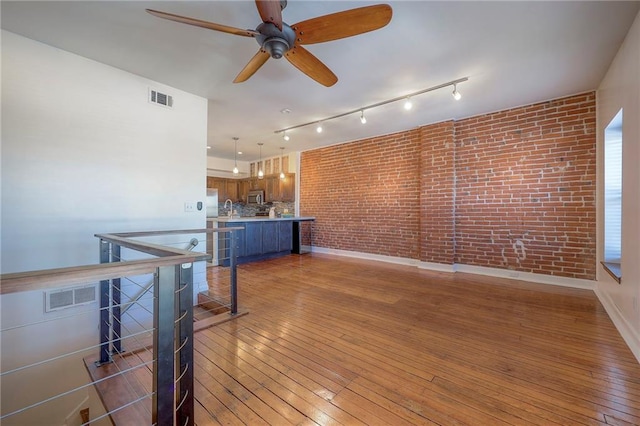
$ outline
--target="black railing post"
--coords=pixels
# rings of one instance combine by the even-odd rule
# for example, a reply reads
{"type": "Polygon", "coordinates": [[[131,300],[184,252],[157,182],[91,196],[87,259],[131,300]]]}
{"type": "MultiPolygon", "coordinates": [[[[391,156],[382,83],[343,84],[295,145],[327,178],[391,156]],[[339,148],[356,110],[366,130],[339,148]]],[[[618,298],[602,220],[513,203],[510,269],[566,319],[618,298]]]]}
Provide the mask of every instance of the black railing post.
{"type": "MultiPolygon", "coordinates": [[[[113,340],[112,349],[116,353],[122,353],[121,340],[121,278],[114,278],[112,281],[112,322],[111,320],[113,340]]],[[[112,244],[111,262],[121,262],[121,247],[118,245],[112,244]]]]}
{"type": "Polygon", "coordinates": [[[178,328],[178,336],[177,341],[181,348],[177,354],[178,376],[177,391],[179,407],[176,414],[177,418],[177,425],[194,426],[194,395],[193,391],[194,379],[193,309],[193,263],[183,264],[180,269],[180,290],[177,295],[180,321],[178,328]]]}
{"type": "Polygon", "coordinates": [[[230,265],[230,285],[231,309],[230,314],[233,315],[237,314],[237,276],[236,274],[237,270],[236,255],[237,235],[237,231],[231,231],[230,252],[230,265]]]}
{"type": "Polygon", "coordinates": [[[153,337],[154,343],[153,348],[154,352],[153,377],[152,423],[161,426],[174,425],[174,401],[175,395],[174,378],[175,346],[174,342],[175,336],[175,316],[176,312],[175,293],[179,289],[180,279],[180,265],[158,268],[154,281],[154,333],[153,337]]]}
{"type": "MultiPolygon", "coordinates": [[[[111,362],[110,345],[111,332],[110,323],[110,280],[100,280],[100,321],[99,325],[100,343],[100,352],[99,359],[96,364],[98,365],[111,362]]],[[[110,243],[104,240],[100,239],[99,245],[100,255],[100,263],[102,264],[110,262],[110,243]]]]}

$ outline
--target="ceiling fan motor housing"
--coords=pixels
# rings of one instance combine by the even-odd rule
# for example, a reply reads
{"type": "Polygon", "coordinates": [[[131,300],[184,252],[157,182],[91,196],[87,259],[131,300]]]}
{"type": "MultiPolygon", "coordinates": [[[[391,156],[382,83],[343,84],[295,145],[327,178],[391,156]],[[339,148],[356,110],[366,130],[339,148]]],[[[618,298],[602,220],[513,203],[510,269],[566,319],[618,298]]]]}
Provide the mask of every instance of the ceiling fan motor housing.
{"type": "Polygon", "coordinates": [[[277,59],[281,58],[285,53],[293,47],[295,40],[295,33],[291,27],[284,23],[283,24],[283,29],[281,32],[273,23],[262,22],[256,29],[260,34],[255,37],[258,43],[265,51],[269,53],[272,58],[277,59]]]}

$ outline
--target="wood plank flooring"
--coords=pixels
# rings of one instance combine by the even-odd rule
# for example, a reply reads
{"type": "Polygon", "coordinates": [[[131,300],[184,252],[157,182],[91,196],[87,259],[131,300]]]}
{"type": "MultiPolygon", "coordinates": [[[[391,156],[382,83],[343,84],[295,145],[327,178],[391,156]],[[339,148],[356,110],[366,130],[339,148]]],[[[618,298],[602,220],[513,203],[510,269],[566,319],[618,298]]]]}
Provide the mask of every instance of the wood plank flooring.
{"type": "Polygon", "coordinates": [[[238,269],[239,304],[249,315],[195,333],[196,424],[301,425],[432,425],[640,425],[640,364],[635,360],[593,292],[464,274],[437,273],[409,267],[317,254],[313,253],[242,265],[238,269]]]}

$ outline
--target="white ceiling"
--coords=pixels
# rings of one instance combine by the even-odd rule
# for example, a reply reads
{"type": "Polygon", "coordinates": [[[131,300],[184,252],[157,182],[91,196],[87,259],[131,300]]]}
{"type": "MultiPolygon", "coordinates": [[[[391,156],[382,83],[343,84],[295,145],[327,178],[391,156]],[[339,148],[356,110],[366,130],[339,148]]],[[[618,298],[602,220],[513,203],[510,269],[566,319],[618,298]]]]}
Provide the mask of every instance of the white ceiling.
{"type": "MultiPolygon", "coordinates": [[[[391,24],[377,31],[327,43],[305,46],[340,78],[337,84],[328,88],[316,83],[285,60],[270,60],[246,83],[232,84],[233,79],[260,47],[255,40],[159,19],[146,13],[145,7],[241,28],[254,28],[261,22],[253,1],[73,1],[67,2],[1,1],[1,28],[209,99],[208,155],[233,159],[233,136],[239,137],[238,148],[246,153],[239,159],[252,161],[258,157],[257,142],[264,142],[262,156],[279,155],[281,145],[289,152],[390,133],[448,119],[457,119],[596,89],[640,8],[640,2],[591,1],[547,2],[474,2],[388,1],[394,10],[391,24]],[[291,131],[288,143],[273,131],[321,119],[435,86],[462,77],[470,78],[458,87],[464,98],[455,102],[449,87],[415,97],[413,110],[406,112],[399,102],[367,111],[367,124],[362,125],[357,114],[324,123],[325,131],[318,136],[313,125],[291,131]],[[288,115],[280,112],[285,108],[292,110],[288,115]]],[[[360,1],[312,1],[290,0],[282,15],[288,24],[331,13],[380,2],[360,1]]]]}

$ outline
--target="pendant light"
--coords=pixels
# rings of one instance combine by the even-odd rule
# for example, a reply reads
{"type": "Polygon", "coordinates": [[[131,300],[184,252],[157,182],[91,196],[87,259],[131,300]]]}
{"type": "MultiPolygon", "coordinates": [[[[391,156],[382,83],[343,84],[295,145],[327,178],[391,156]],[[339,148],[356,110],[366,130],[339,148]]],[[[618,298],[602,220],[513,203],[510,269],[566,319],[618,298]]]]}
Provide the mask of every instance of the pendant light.
{"type": "Polygon", "coordinates": [[[284,169],[283,158],[283,150],[285,149],[284,147],[280,147],[281,152],[280,159],[280,179],[285,179],[284,169]]]}
{"type": "Polygon", "coordinates": [[[234,143],[235,143],[234,148],[234,162],[235,164],[233,170],[233,174],[236,175],[239,173],[239,170],[237,166],[237,142],[239,138],[237,137],[233,137],[234,143]]]}
{"type": "Polygon", "coordinates": [[[262,168],[261,150],[262,148],[263,143],[258,143],[258,144],[260,148],[260,154],[258,166],[258,179],[262,179],[264,178],[264,174],[262,168]]]}

